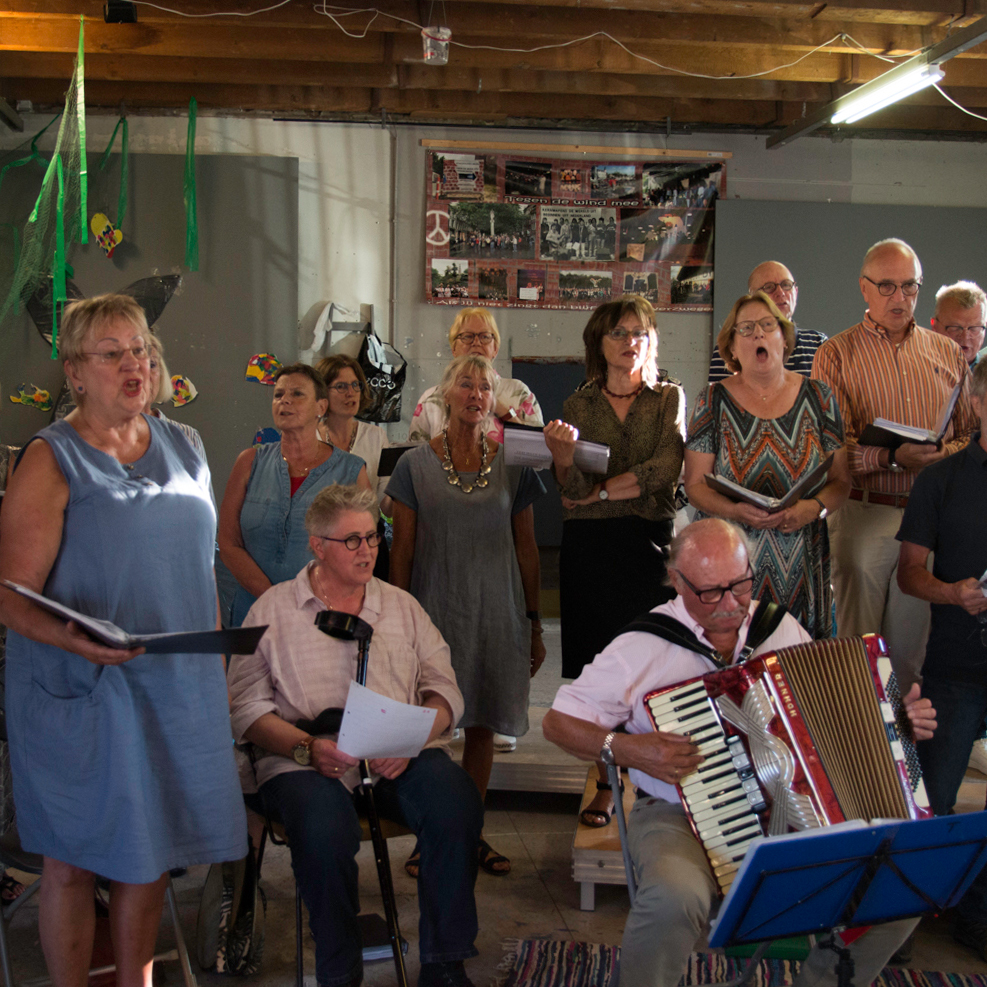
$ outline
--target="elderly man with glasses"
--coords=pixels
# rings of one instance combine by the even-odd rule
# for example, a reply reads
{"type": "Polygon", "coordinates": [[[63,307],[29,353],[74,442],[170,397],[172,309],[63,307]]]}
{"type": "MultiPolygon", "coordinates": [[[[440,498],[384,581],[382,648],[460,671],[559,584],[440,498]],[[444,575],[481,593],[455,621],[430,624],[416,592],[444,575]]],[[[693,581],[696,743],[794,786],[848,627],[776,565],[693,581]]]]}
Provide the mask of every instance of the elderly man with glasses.
{"type": "MultiPolygon", "coordinates": [[[[748,295],[760,291],[767,295],[785,317],[794,322],[794,314],[798,297],[798,285],[789,269],[778,261],[768,261],[760,264],[751,271],[748,281],[748,295]]],[[[822,332],[795,327],[796,340],[794,348],[785,361],[785,368],[807,377],[811,376],[812,364],[816,350],[828,338],[822,332]]],[[[708,383],[715,383],[731,375],[715,345],[709,369],[708,383]]]]}
{"type": "MultiPolygon", "coordinates": [[[[654,731],[643,700],[650,691],[694,678],[716,669],[712,659],[657,635],[633,629],[618,635],[571,684],[562,686],[542,724],[546,738],[584,761],[600,759],[628,768],[639,795],[628,820],[628,844],[639,886],[625,926],[620,959],[620,982],[628,987],[676,987],[717,899],[717,887],[705,851],[693,833],[675,788],[703,762],[697,748],[683,735],[654,731]]],[[[678,597],[651,611],[678,622],[726,665],[737,661],[745,647],[756,607],[751,595],[753,579],[743,532],[722,519],[704,519],[687,526],[672,542],[667,572],[678,597]]],[[[852,944],[856,983],[869,984],[917,922],[911,919],[874,928],[852,944]]],[[[787,613],[776,628],[753,651],[754,656],[809,641],[809,634],[787,613]]],[[[816,948],[804,965],[797,983],[819,987],[836,983],[833,954],[816,948]]],[[[917,737],[931,737],[935,715],[928,700],[917,698],[918,689],[905,703],[917,737]]]]}
{"type": "Polygon", "coordinates": [[[858,283],[867,306],[863,321],[826,341],[817,351],[812,374],[829,385],[838,400],[845,427],[848,459],[853,484],[848,501],[829,526],[839,637],[878,631],[885,637],[902,689],[918,678],[929,628],[929,606],[904,595],[897,584],[898,550],[895,538],[912,486],[921,469],[965,447],[976,425],[965,382],[943,440],[939,445],[904,442],[894,448],[861,444],[859,439],[866,426],[878,418],[933,431],[955,386],[967,376],[967,361],[954,342],[915,324],[914,312],[922,279],[922,266],[912,247],[900,239],[885,239],[870,247],[864,258],[858,283]]]}
{"type": "Polygon", "coordinates": [[[959,346],[971,368],[978,362],[984,345],[987,317],[987,295],[976,283],[969,281],[959,281],[954,284],[942,286],[936,294],[935,316],[929,322],[933,330],[950,338],[959,346]]]}

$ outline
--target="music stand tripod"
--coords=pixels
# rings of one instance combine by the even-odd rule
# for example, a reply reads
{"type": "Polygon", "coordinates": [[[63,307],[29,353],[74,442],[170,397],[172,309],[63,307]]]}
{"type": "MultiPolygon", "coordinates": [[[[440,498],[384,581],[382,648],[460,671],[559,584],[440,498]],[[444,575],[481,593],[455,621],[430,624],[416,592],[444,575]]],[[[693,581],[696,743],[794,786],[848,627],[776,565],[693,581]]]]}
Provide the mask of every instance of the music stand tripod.
{"type": "MultiPolygon", "coordinates": [[[[409,987],[403,958],[402,943],[398,921],[395,895],[385,839],[382,833],[371,780],[371,773],[366,759],[361,759],[359,767],[362,791],[375,858],[388,931],[399,987],[409,987]]],[[[366,687],[369,646],[373,633],[373,627],[358,617],[350,614],[329,610],[318,613],[315,623],[319,630],[334,638],[349,641],[356,640],[358,645],[358,661],[356,682],[366,687]]]]}
{"type": "MultiPolygon", "coordinates": [[[[848,928],[876,925],[944,910],[958,903],[987,860],[987,811],[919,820],[856,822],[754,841],[721,908],[708,942],[713,947],[734,946],[802,935],[833,933],[848,928]]],[[[835,937],[823,946],[836,951],[839,987],[851,987],[853,975],[852,958],[844,946],[838,945],[835,937]]],[[[752,973],[761,957],[756,953],[747,974],[752,973]]]]}

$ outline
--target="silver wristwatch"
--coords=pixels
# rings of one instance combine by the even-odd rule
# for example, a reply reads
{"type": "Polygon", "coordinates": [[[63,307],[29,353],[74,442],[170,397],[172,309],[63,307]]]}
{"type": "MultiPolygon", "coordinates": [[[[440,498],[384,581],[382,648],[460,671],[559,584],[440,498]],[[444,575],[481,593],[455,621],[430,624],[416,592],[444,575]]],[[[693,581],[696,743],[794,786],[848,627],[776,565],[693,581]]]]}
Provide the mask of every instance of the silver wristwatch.
{"type": "Polygon", "coordinates": [[[617,734],[617,731],[611,731],[605,738],[602,745],[599,756],[601,761],[609,765],[614,765],[616,762],[611,746],[613,741],[617,734]]]}
{"type": "Polygon", "coordinates": [[[889,451],[889,461],[888,468],[891,472],[898,473],[904,472],[904,467],[897,463],[895,459],[895,450],[893,449],[889,451]]]}
{"type": "Polygon", "coordinates": [[[828,509],[818,496],[811,498],[819,504],[820,510],[816,520],[821,520],[825,519],[828,515],[828,509]]]}
{"type": "Polygon", "coordinates": [[[601,485],[598,495],[600,501],[605,501],[609,499],[609,494],[605,487],[605,485],[601,485]]]}

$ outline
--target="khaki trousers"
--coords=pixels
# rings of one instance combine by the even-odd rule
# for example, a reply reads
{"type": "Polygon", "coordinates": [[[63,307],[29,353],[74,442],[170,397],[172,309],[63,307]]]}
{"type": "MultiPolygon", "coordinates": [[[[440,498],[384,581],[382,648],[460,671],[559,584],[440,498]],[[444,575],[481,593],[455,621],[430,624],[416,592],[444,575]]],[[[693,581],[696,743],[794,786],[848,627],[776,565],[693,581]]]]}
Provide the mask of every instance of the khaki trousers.
{"type": "Polygon", "coordinates": [[[897,586],[897,567],[900,544],[895,538],[904,512],[903,508],[870,504],[849,500],[828,520],[832,560],[832,574],[837,614],[837,636],[844,637],[879,632],[885,639],[902,694],[918,679],[924,661],[930,621],[930,604],[902,593],[897,586]]]}

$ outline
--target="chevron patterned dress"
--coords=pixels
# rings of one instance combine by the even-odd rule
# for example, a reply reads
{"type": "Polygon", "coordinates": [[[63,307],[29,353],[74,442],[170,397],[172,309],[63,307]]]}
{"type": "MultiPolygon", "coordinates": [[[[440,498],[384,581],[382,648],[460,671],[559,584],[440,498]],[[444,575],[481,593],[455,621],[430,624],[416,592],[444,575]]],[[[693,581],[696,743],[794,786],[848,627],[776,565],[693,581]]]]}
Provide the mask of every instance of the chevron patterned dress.
{"type": "MultiPolygon", "coordinates": [[[[687,444],[688,450],[715,455],[715,472],[747,488],[769,496],[782,497],[799,478],[844,444],[844,430],[837,404],[827,384],[806,378],[791,409],[776,419],[760,419],[737,404],[721,384],[712,384],[701,394],[694,409],[687,444]]],[[[815,639],[833,637],[834,627],[829,540],[826,521],[822,519],[791,533],[743,527],[752,547],[751,561],[755,577],[754,594],[758,599],[765,594],[786,607],[815,639]]],[[[810,497],[825,485],[825,480],[803,496],[810,497]]]]}

